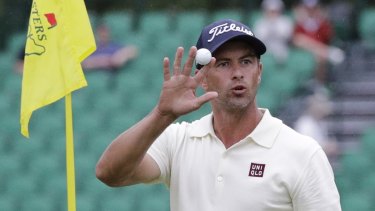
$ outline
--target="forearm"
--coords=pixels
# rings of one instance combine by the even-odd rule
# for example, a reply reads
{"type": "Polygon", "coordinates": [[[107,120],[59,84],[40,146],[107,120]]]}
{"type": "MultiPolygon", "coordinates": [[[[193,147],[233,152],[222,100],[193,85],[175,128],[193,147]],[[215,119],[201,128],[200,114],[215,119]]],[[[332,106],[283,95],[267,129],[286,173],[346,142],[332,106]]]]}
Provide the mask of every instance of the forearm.
{"type": "MultiPolygon", "coordinates": [[[[99,161],[96,168],[96,174],[99,179],[110,186],[117,186],[135,182],[126,180],[134,180],[133,176],[144,157],[148,149],[155,140],[175,119],[174,117],[166,116],[160,114],[156,108],[151,113],[135,125],[117,137],[109,146],[105,151],[99,161]]],[[[148,177],[153,177],[152,172],[149,176],[145,175],[143,179],[147,181],[148,177]]]]}
{"type": "MultiPolygon", "coordinates": [[[[163,69],[164,79],[163,86],[158,104],[151,113],[131,128],[126,131],[116,138],[105,151],[99,161],[96,168],[96,176],[105,183],[111,186],[117,186],[128,185],[141,182],[147,182],[157,178],[160,174],[160,168],[151,157],[146,155],[147,150],[160,134],[174,121],[180,116],[191,112],[198,109],[205,103],[217,97],[217,92],[207,92],[201,96],[197,97],[195,93],[196,88],[201,84],[206,74],[202,71],[198,71],[194,76],[190,76],[192,69],[194,59],[197,51],[196,47],[190,47],[189,56],[186,63],[181,71],[181,60],[183,56],[183,48],[179,47],[176,52],[176,56],[173,67],[173,71],[170,71],[170,65],[169,58],[164,58],[163,63],[163,69]]],[[[215,62],[213,57],[208,69],[212,68],[215,62]]]]}

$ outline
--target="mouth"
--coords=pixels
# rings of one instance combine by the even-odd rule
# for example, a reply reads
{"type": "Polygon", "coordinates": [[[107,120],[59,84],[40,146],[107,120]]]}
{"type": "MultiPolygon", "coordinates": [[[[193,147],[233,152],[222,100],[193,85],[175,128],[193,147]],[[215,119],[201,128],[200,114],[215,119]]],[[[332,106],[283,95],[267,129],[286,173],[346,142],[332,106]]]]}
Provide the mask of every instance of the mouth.
{"type": "Polygon", "coordinates": [[[242,94],[246,92],[246,87],[242,85],[237,85],[233,87],[232,86],[231,90],[234,94],[238,95],[242,94]]]}

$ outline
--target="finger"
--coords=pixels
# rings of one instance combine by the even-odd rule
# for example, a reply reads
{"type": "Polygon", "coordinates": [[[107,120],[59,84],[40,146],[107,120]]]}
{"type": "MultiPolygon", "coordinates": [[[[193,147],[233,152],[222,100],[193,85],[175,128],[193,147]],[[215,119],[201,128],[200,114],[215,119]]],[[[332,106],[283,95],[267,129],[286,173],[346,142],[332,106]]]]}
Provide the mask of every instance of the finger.
{"type": "Polygon", "coordinates": [[[206,93],[196,98],[197,107],[200,107],[205,103],[216,98],[218,95],[218,93],[213,91],[209,91],[211,92],[206,92],[206,93]]]}
{"type": "Polygon", "coordinates": [[[210,63],[207,65],[201,68],[194,77],[195,81],[196,80],[199,84],[207,74],[209,70],[210,71],[213,68],[216,62],[216,58],[212,57],[210,63]]]}
{"type": "Polygon", "coordinates": [[[169,58],[165,57],[163,61],[163,71],[164,81],[170,80],[170,71],[169,67],[170,65],[169,58]]]}
{"type": "Polygon", "coordinates": [[[197,50],[198,49],[194,46],[192,46],[189,51],[188,57],[184,66],[184,68],[182,74],[187,75],[185,76],[189,76],[191,73],[191,72],[195,58],[197,50]]]}
{"type": "Polygon", "coordinates": [[[210,69],[214,67],[216,62],[216,58],[214,57],[212,57],[210,63],[205,66],[209,67],[206,69],[210,69]]]}
{"type": "Polygon", "coordinates": [[[176,75],[180,74],[182,55],[183,57],[183,51],[184,51],[183,47],[178,47],[176,51],[174,63],[173,68],[174,66],[173,70],[173,74],[176,75]]]}

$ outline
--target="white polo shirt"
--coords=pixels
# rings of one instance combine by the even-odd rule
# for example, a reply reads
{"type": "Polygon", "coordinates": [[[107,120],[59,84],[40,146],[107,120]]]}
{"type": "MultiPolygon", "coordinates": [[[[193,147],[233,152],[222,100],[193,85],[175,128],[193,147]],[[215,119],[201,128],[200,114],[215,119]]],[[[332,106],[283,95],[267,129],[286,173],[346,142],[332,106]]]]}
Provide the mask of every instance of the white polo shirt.
{"type": "Polygon", "coordinates": [[[190,123],[183,122],[170,125],[151,147],[148,152],[158,165],[161,171],[161,176],[158,181],[166,183],[170,190],[171,211],[276,211],[287,211],[291,210],[300,211],[341,211],[338,192],[334,180],[332,169],[321,147],[312,139],[296,132],[284,124],[279,119],[272,117],[268,110],[262,110],[264,114],[263,118],[253,132],[245,138],[227,149],[214,133],[212,122],[212,113],[197,121],[190,123]]]}

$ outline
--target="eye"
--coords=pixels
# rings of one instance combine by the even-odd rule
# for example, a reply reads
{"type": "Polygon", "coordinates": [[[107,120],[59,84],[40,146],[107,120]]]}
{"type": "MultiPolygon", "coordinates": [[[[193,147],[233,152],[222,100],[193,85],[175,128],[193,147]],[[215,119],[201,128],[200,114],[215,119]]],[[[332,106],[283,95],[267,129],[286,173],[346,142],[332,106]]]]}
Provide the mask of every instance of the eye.
{"type": "Polygon", "coordinates": [[[230,64],[229,63],[228,61],[221,61],[216,63],[216,67],[226,67],[230,64]]]}
{"type": "Polygon", "coordinates": [[[247,58],[244,59],[240,62],[245,65],[252,64],[253,62],[251,59],[247,58]]]}

